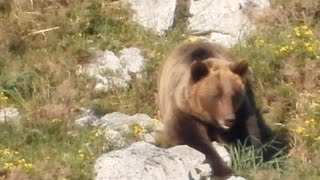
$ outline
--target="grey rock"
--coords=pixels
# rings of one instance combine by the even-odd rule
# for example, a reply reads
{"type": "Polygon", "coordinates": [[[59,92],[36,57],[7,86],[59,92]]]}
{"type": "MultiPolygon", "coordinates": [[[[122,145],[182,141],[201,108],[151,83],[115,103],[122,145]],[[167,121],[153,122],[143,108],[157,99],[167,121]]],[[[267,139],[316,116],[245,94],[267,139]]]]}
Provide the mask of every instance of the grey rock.
{"type": "Polygon", "coordinates": [[[257,9],[257,11],[269,6],[269,0],[226,0],[222,1],[218,0],[191,0],[190,11],[192,16],[189,20],[189,30],[194,33],[198,33],[211,32],[209,36],[211,40],[222,44],[229,47],[238,42],[245,35],[255,28],[254,27],[247,16],[243,12],[243,8],[250,4],[250,7],[257,9]]]}
{"type": "MultiPolygon", "coordinates": [[[[189,31],[194,34],[206,34],[210,41],[217,42],[229,47],[235,44],[247,34],[254,30],[254,26],[243,9],[250,6],[251,11],[256,15],[261,14],[262,9],[270,6],[269,0],[223,0],[225,1],[217,0],[185,0],[190,2],[189,13],[191,16],[187,23],[189,31]]],[[[172,26],[174,17],[174,14],[177,4],[176,0],[127,0],[133,12],[133,20],[146,28],[150,28],[159,33],[162,34],[172,26]]]]}
{"type": "Polygon", "coordinates": [[[16,119],[20,116],[20,114],[17,108],[12,107],[8,107],[6,108],[0,109],[0,123],[3,122],[4,122],[16,119]]]}
{"type": "Polygon", "coordinates": [[[81,117],[77,119],[76,119],[74,123],[77,125],[82,126],[91,125],[93,121],[97,120],[96,119],[95,117],[88,115],[87,116],[81,117]]]}
{"type": "Polygon", "coordinates": [[[227,179],[228,180],[247,180],[245,178],[238,176],[232,176],[227,179]]]}
{"type": "Polygon", "coordinates": [[[128,74],[126,74],[130,76],[130,72],[132,75],[132,73],[136,74],[140,71],[144,64],[145,59],[144,58],[141,54],[141,50],[140,49],[131,47],[132,48],[125,48],[120,51],[119,59],[122,65],[126,70],[128,74]]]}
{"type": "Polygon", "coordinates": [[[229,166],[231,166],[231,159],[230,155],[227,150],[224,146],[216,142],[212,142],[212,144],[221,157],[227,164],[229,166]]]}
{"type": "MultiPolygon", "coordinates": [[[[209,164],[204,164],[205,156],[204,154],[190,147],[185,145],[180,145],[182,146],[176,146],[169,149],[168,150],[168,151],[181,157],[187,167],[190,171],[190,176],[194,179],[204,179],[202,178],[210,179],[212,173],[212,169],[210,168],[209,164]]],[[[231,166],[231,160],[230,156],[225,147],[224,147],[220,144],[216,142],[211,143],[215,148],[218,153],[225,162],[230,166],[231,166]]]]}
{"type": "Polygon", "coordinates": [[[121,132],[111,129],[106,129],[105,131],[105,135],[108,140],[109,143],[116,147],[124,147],[126,144],[125,138],[123,136],[121,132]]]}
{"type": "MultiPolygon", "coordinates": [[[[111,179],[128,180],[165,180],[163,179],[172,180],[186,180],[191,179],[196,180],[211,179],[211,173],[212,171],[209,165],[204,163],[205,157],[202,153],[186,145],[178,146],[167,149],[163,149],[147,143],[145,142],[136,142],[127,148],[106,153],[99,157],[96,161],[94,167],[94,171],[96,175],[95,180],[107,180],[111,179]]],[[[227,180],[243,180],[245,178],[233,176],[227,180]]],[[[217,153],[220,153],[219,149],[217,153]]]]}
{"type": "Polygon", "coordinates": [[[139,73],[142,69],[145,61],[144,57],[141,55],[141,51],[136,48],[132,47],[130,48],[126,48],[122,49],[119,53],[119,58],[111,51],[106,50],[104,51],[99,51],[96,53],[96,57],[93,62],[89,64],[84,66],[85,67],[80,66],[77,73],[80,74],[86,74],[96,79],[97,83],[94,89],[98,91],[103,91],[113,87],[123,87],[127,86],[129,81],[132,80],[132,76],[136,76],[139,77],[139,73]]]}
{"type": "Polygon", "coordinates": [[[149,127],[155,130],[161,130],[163,125],[154,123],[154,120],[149,116],[145,114],[140,113],[130,116],[123,113],[117,112],[115,112],[107,114],[101,118],[97,125],[102,127],[106,127],[112,129],[125,131],[128,130],[130,124],[138,124],[145,127],[149,127]]]}
{"type": "Polygon", "coordinates": [[[168,151],[180,157],[183,161],[186,167],[185,168],[189,170],[189,173],[190,179],[210,179],[211,173],[212,171],[209,165],[210,164],[205,164],[203,163],[205,159],[205,155],[198,151],[186,145],[182,145],[180,146],[176,146],[168,149],[168,151]]]}
{"type": "Polygon", "coordinates": [[[163,34],[173,23],[174,17],[174,13],[176,6],[176,0],[128,0],[130,7],[133,11],[133,20],[145,27],[148,28],[152,29],[160,34],[163,34]]]}
{"type": "Polygon", "coordinates": [[[164,149],[158,148],[150,144],[142,142],[138,142],[133,144],[129,147],[125,149],[113,151],[105,154],[98,158],[94,166],[94,170],[96,175],[95,180],[108,180],[112,179],[123,180],[157,180],[172,179],[179,180],[188,179],[188,175],[187,171],[184,167],[183,161],[177,156],[168,152],[164,149]]]}
{"type": "Polygon", "coordinates": [[[77,125],[81,126],[85,126],[97,124],[99,120],[104,114],[101,110],[96,107],[92,107],[87,110],[86,110],[82,108],[80,109],[82,112],[82,113],[78,119],[76,119],[74,123],[77,125]]]}
{"type": "Polygon", "coordinates": [[[155,144],[155,139],[153,134],[149,133],[145,134],[142,135],[142,140],[146,142],[151,144],[155,144]]]}
{"type": "Polygon", "coordinates": [[[103,117],[106,113],[106,112],[99,108],[95,106],[92,107],[87,110],[87,112],[88,114],[93,116],[97,118],[99,118],[103,117]]]}
{"type": "Polygon", "coordinates": [[[107,114],[101,118],[99,122],[96,122],[99,124],[95,124],[96,126],[107,127],[109,129],[117,129],[117,130],[122,128],[127,125],[130,120],[130,116],[126,114],[119,112],[114,112],[107,114]]]}
{"type": "Polygon", "coordinates": [[[91,126],[103,129],[105,133],[108,140],[118,147],[122,147],[126,144],[126,140],[125,136],[128,132],[132,132],[132,125],[137,125],[142,126],[143,130],[138,138],[144,141],[155,144],[155,132],[163,130],[163,124],[159,121],[152,118],[146,114],[138,113],[131,116],[120,112],[114,112],[106,114],[102,117],[98,116],[93,113],[92,108],[84,111],[83,115],[79,118],[75,120],[75,124],[81,126],[91,126]]]}

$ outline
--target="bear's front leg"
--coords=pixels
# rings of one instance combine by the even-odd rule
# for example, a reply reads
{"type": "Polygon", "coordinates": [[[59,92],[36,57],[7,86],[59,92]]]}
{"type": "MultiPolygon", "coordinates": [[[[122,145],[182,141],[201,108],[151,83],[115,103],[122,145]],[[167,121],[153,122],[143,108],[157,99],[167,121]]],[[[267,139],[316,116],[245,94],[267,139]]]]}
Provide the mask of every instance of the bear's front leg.
{"type": "Polygon", "coordinates": [[[250,115],[247,120],[246,125],[247,129],[251,144],[252,145],[256,148],[260,148],[262,145],[261,133],[260,128],[259,126],[257,117],[254,115],[250,115]]]}
{"type": "Polygon", "coordinates": [[[211,167],[213,171],[213,175],[217,177],[219,179],[225,179],[231,176],[233,173],[232,169],[225,163],[212,145],[209,137],[207,133],[207,130],[206,125],[195,119],[188,119],[188,120],[180,122],[177,130],[179,130],[175,132],[178,133],[181,144],[185,144],[205,154],[206,158],[206,162],[208,162],[211,167]]]}

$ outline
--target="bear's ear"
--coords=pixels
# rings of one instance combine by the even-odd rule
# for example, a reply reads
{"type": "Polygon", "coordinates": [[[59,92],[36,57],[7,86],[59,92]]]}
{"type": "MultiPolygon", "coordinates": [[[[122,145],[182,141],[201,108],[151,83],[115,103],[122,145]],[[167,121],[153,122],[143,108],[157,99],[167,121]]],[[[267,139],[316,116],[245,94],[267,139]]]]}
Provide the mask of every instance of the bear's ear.
{"type": "Polygon", "coordinates": [[[191,77],[194,82],[195,82],[199,80],[206,76],[209,72],[208,68],[207,68],[206,64],[205,64],[201,62],[194,62],[191,66],[191,77]]]}
{"type": "Polygon", "coordinates": [[[247,66],[249,66],[247,61],[245,60],[240,60],[240,61],[232,63],[230,66],[231,71],[234,73],[239,75],[240,76],[244,76],[246,73],[249,67],[247,66]]]}

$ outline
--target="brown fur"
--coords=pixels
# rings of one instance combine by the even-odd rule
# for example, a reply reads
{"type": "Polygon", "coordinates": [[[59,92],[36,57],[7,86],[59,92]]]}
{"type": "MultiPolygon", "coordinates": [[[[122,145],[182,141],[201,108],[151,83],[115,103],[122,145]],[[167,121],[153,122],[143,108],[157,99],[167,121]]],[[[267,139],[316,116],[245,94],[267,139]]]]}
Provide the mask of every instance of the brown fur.
{"type": "Polygon", "coordinates": [[[244,141],[247,137],[251,138],[251,144],[257,147],[260,146],[261,138],[261,133],[254,106],[252,99],[247,92],[248,87],[245,76],[248,66],[245,60],[241,60],[234,56],[226,49],[219,45],[205,42],[192,42],[183,44],[174,49],[164,62],[160,68],[158,79],[158,99],[160,116],[165,125],[165,134],[170,145],[186,144],[200,151],[205,154],[208,162],[214,171],[214,175],[221,178],[229,177],[232,173],[231,168],[227,166],[219,156],[211,144],[213,140],[224,143],[230,143],[238,141],[236,140],[244,141]]]}

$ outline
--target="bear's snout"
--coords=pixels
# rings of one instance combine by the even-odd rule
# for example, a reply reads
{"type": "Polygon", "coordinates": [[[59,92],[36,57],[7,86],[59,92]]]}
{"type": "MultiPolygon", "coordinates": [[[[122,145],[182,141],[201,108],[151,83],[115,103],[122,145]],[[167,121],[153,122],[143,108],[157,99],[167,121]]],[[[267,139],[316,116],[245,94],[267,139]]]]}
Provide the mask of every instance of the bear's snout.
{"type": "Polygon", "coordinates": [[[234,115],[229,115],[225,117],[220,120],[219,123],[222,128],[226,130],[230,129],[235,123],[236,121],[236,119],[234,115]]]}
{"type": "Polygon", "coordinates": [[[235,122],[235,120],[233,117],[232,119],[228,119],[224,120],[224,124],[229,127],[233,126],[235,122]]]}

